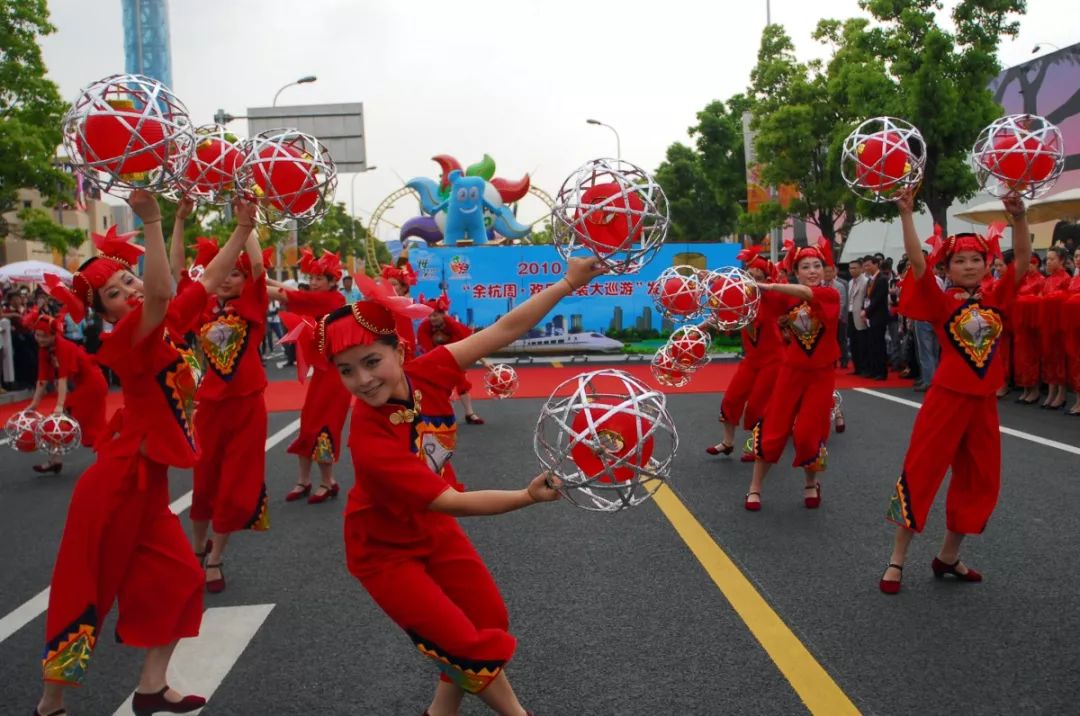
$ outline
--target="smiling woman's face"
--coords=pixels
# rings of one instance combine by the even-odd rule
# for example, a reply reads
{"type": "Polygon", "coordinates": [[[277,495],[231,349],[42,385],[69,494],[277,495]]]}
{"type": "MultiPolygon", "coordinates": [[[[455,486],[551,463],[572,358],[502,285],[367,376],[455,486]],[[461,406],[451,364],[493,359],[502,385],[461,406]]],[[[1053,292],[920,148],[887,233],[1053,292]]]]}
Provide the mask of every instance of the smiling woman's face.
{"type": "Polygon", "coordinates": [[[104,309],[106,320],[114,324],[118,322],[131,311],[134,304],[142,300],[143,296],[143,282],[128,270],[122,270],[114,273],[98,291],[98,296],[104,309]]]}
{"type": "Polygon", "coordinates": [[[353,346],[333,356],[333,362],[344,385],[350,393],[372,407],[380,407],[393,397],[407,397],[408,392],[403,369],[404,349],[400,344],[395,347],[378,342],[365,346],[353,346]]]}

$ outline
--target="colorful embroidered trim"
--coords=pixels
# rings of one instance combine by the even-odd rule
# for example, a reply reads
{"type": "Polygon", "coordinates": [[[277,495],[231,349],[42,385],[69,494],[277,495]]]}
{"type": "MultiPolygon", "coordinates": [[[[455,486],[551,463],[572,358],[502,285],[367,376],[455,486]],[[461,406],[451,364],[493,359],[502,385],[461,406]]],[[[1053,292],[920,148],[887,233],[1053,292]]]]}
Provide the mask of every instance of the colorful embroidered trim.
{"type": "Polygon", "coordinates": [[[505,665],[505,661],[486,661],[462,659],[449,654],[430,641],[409,630],[408,634],[422,655],[434,660],[439,669],[449,680],[467,693],[475,694],[484,690],[498,675],[505,665]]]}
{"type": "Polygon", "coordinates": [[[981,378],[986,375],[1003,331],[1004,326],[1002,316],[997,310],[981,306],[978,302],[972,300],[960,306],[946,324],[945,331],[947,336],[960,355],[973,371],[981,378]]]}
{"type": "Polygon", "coordinates": [[[896,484],[886,516],[889,521],[915,531],[920,531],[912,512],[910,494],[906,481],[906,474],[902,473],[896,484]]]}
{"type": "Polygon", "coordinates": [[[268,497],[265,482],[261,488],[256,510],[252,517],[245,526],[245,529],[249,529],[255,531],[267,531],[270,527],[270,523],[268,505],[268,497]]]}
{"type": "Polygon", "coordinates": [[[210,367],[223,379],[227,381],[233,377],[235,369],[247,346],[249,333],[248,322],[234,314],[224,314],[213,321],[204,325],[200,331],[199,341],[210,367]]]}
{"type": "Polygon", "coordinates": [[[788,327],[798,346],[809,356],[813,354],[824,333],[824,325],[814,314],[812,309],[808,303],[804,301],[788,311],[787,315],[789,320],[788,327]]]}
{"type": "Polygon", "coordinates": [[[56,637],[47,643],[42,661],[43,677],[46,681],[60,683],[79,684],[85,676],[90,658],[97,640],[96,632],[98,620],[94,606],[90,604],[85,611],[56,637]]]}

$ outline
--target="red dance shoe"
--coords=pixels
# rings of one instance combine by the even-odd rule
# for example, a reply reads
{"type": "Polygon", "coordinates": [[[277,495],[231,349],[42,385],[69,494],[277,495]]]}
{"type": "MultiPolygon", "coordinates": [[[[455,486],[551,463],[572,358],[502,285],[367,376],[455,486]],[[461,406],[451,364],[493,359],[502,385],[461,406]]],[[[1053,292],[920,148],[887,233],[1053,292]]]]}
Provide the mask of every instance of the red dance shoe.
{"type": "Polygon", "coordinates": [[[744,508],[749,511],[760,511],[762,506],[760,501],[761,495],[759,492],[747,492],[744,504],[744,508]],[[758,496],[759,500],[755,502],[750,501],[750,497],[755,495],[758,496]]]}
{"type": "Polygon", "coordinates": [[[135,716],[152,716],[156,713],[162,712],[169,713],[189,713],[203,707],[208,702],[204,697],[191,695],[185,696],[178,702],[170,702],[164,696],[170,687],[166,686],[158,692],[151,694],[135,692],[133,696],[132,706],[135,716]]]}
{"type": "Polygon", "coordinates": [[[61,472],[62,468],[62,463],[49,463],[41,465],[33,465],[31,469],[40,474],[45,474],[50,473],[57,474],[61,472]]]}
{"type": "Polygon", "coordinates": [[[216,594],[225,591],[226,583],[222,567],[224,563],[219,563],[217,564],[207,564],[205,569],[218,569],[221,575],[219,578],[207,581],[206,580],[205,587],[207,592],[216,594]]]}
{"type": "Polygon", "coordinates": [[[42,714],[35,708],[34,712],[34,716],[66,716],[67,713],[65,708],[61,708],[57,710],[51,712],[47,714],[42,714]]]}
{"type": "MultiPolygon", "coordinates": [[[[901,590],[901,580],[885,580],[883,577],[879,582],[879,588],[882,593],[892,595],[898,594],[901,590]]],[[[902,572],[903,566],[892,563],[888,563],[887,568],[894,568],[902,572]]]]}
{"type": "Polygon", "coordinates": [[[835,422],[835,431],[838,433],[844,433],[846,429],[846,423],[843,417],[839,417],[835,422]]]}
{"type": "Polygon", "coordinates": [[[730,455],[734,449],[734,445],[729,445],[722,442],[717,445],[713,445],[706,448],[706,452],[710,455],[730,455]]]}
{"type": "Polygon", "coordinates": [[[296,501],[309,495],[311,491],[311,483],[297,483],[291,491],[285,495],[285,500],[288,502],[296,501]]]}
{"type": "Polygon", "coordinates": [[[745,463],[752,463],[756,461],[756,455],[751,451],[744,451],[740,458],[740,462],[745,463]]]}
{"type": "Polygon", "coordinates": [[[473,425],[482,425],[486,422],[479,416],[475,414],[469,414],[465,416],[465,418],[467,423],[473,425]]]}
{"type": "Polygon", "coordinates": [[[336,499],[339,493],[339,485],[335,482],[329,488],[324,485],[320,485],[307,499],[308,504],[318,504],[326,501],[329,499],[336,499]]]}
{"type": "Polygon", "coordinates": [[[814,487],[805,487],[804,491],[808,489],[815,489],[815,496],[804,496],[804,504],[807,509],[816,509],[820,507],[821,501],[821,487],[820,482],[815,482],[814,487]]]}
{"type": "Polygon", "coordinates": [[[961,581],[968,582],[982,582],[982,577],[980,573],[970,568],[968,568],[966,573],[961,573],[956,569],[960,562],[959,558],[952,564],[948,564],[935,557],[932,562],[932,568],[935,578],[943,579],[945,575],[951,574],[961,581]]]}

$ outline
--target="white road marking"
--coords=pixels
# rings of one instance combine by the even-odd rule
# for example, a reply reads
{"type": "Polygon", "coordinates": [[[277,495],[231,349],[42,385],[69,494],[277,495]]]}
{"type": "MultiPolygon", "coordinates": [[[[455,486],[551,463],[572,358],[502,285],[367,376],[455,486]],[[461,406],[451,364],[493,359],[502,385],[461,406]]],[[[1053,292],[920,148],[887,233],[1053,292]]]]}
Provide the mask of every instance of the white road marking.
{"type": "MultiPolygon", "coordinates": [[[[1075,455],[1080,455],[1080,447],[1078,447],[1007,427],[1001,426],[999,431],[1003,434],[1029,441],[1041,445],[1057,449],[1075,455]]],[[[866,388],[854,388],[855,391],[918,409],[922,407],[921,403],[866,388]]]]}
{"type": "MultiPolygon", "coordinates": [[[[209,700],[231,670],[273,609],[273,604],[211,608],[204,611],[199,637],[180,640],[168,667],[167,682],[174,689],[183,694],[197,694],[209,700]]],[[[113,716],[133,716],[131,695],[115,712],[113,716]]],[[[201,713],[200,709],[190,713],[201,713]]]]}
{"type": "MultiPolygon", "coordinates": [[[[0,644],[24,626],[44,612],[48,607],[49,588],[46,588],[26,602],[0,619],[0,644]]],[[[265,451],[269,452],[273,447],[283,441],[299,428],[301,420],[297,419],[268,438],[265,443],[265,451]]],[[[169,507],[174,513],[179,515],[190,507],[193,494],[189,491],[172,502],[169,507]]]]}

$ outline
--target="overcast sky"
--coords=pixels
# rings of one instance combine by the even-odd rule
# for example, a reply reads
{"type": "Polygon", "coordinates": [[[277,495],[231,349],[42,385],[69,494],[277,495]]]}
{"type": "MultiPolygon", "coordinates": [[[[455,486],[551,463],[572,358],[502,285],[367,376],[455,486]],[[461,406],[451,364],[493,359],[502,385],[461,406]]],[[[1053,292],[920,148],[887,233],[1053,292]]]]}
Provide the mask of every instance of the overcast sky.
{"type": "MultiPolygon", "coordinates": [[[[240,116],[250,106],[268,106],[279,87],[308,73],[319,76],[316,83],[291,87],[281,94],[280,105],[363,101],[369,165],[379,167],[355,180],[355,208],[365,223],[379,202],[413,176],[439,176],[430,156],[447,153],[470,165],[487,152],[497,161],[497,176],[515,179],[530,172],[534,183],[554,195],[566,176],[587,159],[615,155],[615,137],[607,128],[585,125],[590,116],[614,126],[621,136],[623,158],[653,172],[673,141],[689,142],[686,131],[700,109],[713,99],[724,99],[746,87],[766,17],[766,3],[689,0],[477,0],[461,3],[431,0],[169,0],[174,91],[188,106],[195,124],[209,123],[218,107],[240,116]]],[[[57,32],[43,41],[45,61],[64,98],[73,100],[82,86],[124,69],[121,0],[53,0],[48,4],[57,32]]],[[[1075,0],[1030,0],[1018,40],[1003,42],[999,56],[1005,67],[1028,60],[1036,42],[1064,47],[1080,40],[1080,31],[1070,19],[1075,0]]],[[[824,52],[809,36],[819,17],[846,18],[860,13],[855,0],[771,0],[772,19],[787,28],[803,60],[824,52]]],[[[337,198],[348,206],[351,175],[342,175],[337,198]]],[[[401,205],[391,218],[399,222],[418,212],[401,205]]],[[[237,119],[230,127],[244,134],[246,122],[237,119]]],[[[539,206],[522,209],[540,215],[539,206]]],[[[385,226],[380,238],[392,238],[385,226]]]]}

